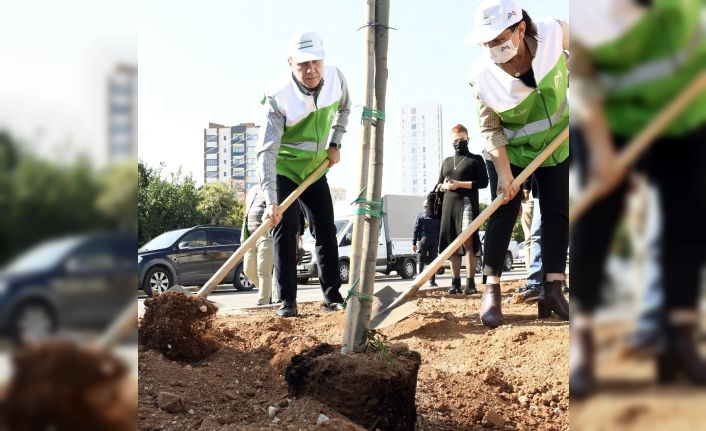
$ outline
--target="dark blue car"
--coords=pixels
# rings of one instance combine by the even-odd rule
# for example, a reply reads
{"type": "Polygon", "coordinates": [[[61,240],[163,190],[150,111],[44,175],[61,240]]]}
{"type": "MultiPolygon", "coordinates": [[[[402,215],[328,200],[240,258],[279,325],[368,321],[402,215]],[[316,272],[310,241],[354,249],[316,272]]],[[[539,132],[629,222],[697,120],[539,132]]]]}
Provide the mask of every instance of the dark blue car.
{"type": "Polygon", "coordinates": [[[103,328],[110,324],[120,311],[135,299],[135,293],[130,287],[136,285],[137,273],[134,258],[137,242],[135,234],[119,233],[94,233],[65,237],[41,243],[18,257],[0,271],[0,331],[11,336],[16,343],[21,344],[27,341],[38,341],[51,335],[60,329],[103,328]]]}
{"type": "MultiPolygon", "coordinates": [[[[194,286],[203,285],[218,270],[240,245],[240,229],[226,226],[200,225],[195,227],[170,231],[157,236],[138,250],[139,287],[149,296],[161,294],[173,285],[194,286]]],[[[236,290],[251,290],[254,286],[243,273],[242,261],[224,279],[223,284],[232,283],[236,290]]]]}

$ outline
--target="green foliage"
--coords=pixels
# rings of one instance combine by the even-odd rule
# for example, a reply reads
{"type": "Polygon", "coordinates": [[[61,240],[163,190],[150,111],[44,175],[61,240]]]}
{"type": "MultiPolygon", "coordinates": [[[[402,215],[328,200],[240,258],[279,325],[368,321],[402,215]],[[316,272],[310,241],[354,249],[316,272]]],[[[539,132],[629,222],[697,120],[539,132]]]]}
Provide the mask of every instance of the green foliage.
{"type": "Polygon", "coordinates": [[[197,188],[192,177],[183,175],[181,171],[170,175],[169,179],[162,178],[163,164],[156,168],[151,168],[140,162],[138,166],[137,192],[138,240],[140,246],[163,232],[175,229],[189,227],[199,224],[216,224],[241,227],[243,218],[243,203],[237,200],[235,192],[224,183],[218,182],[204,185],[197,188]]]}
{"type": "Polygon", "coordinates": [[[112,166],[100,171],[95,170],[89,160],[84,157],[68,164],[59,165],[21,151],[24,146],[17,142],[8,133],[0,133],[0,222],[0,265],[24,250],[42,241],[62,236],[96,230],[132,229],[135,225],[125,221],[134,220],[134,189],[130,191],[130,185],[135,183],[134,174],[130,175],[130,170],[134,171],[134,165],[112,166]]]}
{"type": "Polygon", "coordinates": [[[385,368],[397,368],[399,365],[393,353],[391,353],[388,347],[385,343],[382,335],[373,330],[367,330],[366,335],[368,342],[368,349],[373,352],[377,353],[378,358],[383,362],[385,368]]]}
{"type": "Polygon", "coordinates": [[[217,182],[204,185],[198,191],[200,201],[197,208],[204,216],[210,224],[215,224],[235,226],[241,226],[243,218],[243,210],[242,205],[238,203],[235,193],[225,184],[221,182],[217,182]]]}

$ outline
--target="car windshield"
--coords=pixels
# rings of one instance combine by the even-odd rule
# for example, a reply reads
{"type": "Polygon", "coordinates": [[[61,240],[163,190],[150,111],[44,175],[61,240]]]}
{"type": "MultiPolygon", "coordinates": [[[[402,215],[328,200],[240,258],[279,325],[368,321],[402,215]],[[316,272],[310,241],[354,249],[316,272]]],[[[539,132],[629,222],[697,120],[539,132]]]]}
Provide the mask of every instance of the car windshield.
{"type": "Polygon", "coordinates": [[[13,274],[39,272],[49,269],[56,265],[72,250],[82,241],[82,237],[71,237],[42,243],[19,256],[6,267],[4,272],[7,274],[13,274]]]}
{"type": "MultiPolygon", "coordinates": [[[[348,222],[348,219],[335,219],[334,223],[336,227],[336,236],[338,236],[343,228],[345,227],[348,222]]],[[[313,242],[315,240],[311,233],[309,229],[305,229],[305,231],[303,237],[303,241],[308,242],[306,241],[311,241],[313,242]]]]}
{"type": "Polygon", "coordinates": [[[163,249],[172,246],[188,229],[180,229],[178,230],[170,231],[162,234],[156,237],[147,243],[137,251],[142,252],[163,249]]]}

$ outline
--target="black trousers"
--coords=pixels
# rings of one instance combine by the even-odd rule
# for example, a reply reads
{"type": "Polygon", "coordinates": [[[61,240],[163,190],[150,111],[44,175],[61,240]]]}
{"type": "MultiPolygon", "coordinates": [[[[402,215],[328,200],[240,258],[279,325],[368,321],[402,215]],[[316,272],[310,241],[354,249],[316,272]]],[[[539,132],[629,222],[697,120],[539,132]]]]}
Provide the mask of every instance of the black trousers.
{"type": "MultiPolygon", "coordinates": [[[[533,174],[537,185],[539,202],[542,217],[541,228],[541,246],[542,262],[545,273],[564,273],[566,268],[566,255],[569,242],[569,228],[568,224],[569,206],[568,192],[569,188],[569,158],[556,166],[538,168],[533,174]]],[[[503,261],[511,238],[513,228],[520,211],[522,194],[518,193],[512,200],[498,208],[488,220],[484,242],[484,260],[483,275],[488,276],[500,276],[502,272],[503,261]]],[[[492,161],[486,159],[492,200],[496,198],[497,190],[498,176],[492,161]]],[[[515,177],[521,173],[523,168],[511,165],[512,173],[515,177]]]]}
{"type": "MultiPolygon", "coordinates": [[[[701,227],[706,219],[706,171],[703,166],[706,156],[706,124],[688,135],[680,138],[664,138],[657,140],[639,164],[638,168],[645,171],[650,182],[656,185],[660,194],[662,223],[660,263],[664,290],[664,311],[678,309],[692,309],[697,306],[701,268],[706,259],[706,231],[701,227]]],[[[623,183],[619,188],[599,201],[577,221],[572,231],[570,269],[573,307],[585,313],[592,313],[601,303],[605,265],[610,244],[624,206],[627,184],[623,183]]],[[[579,128],[571,127],[572,153],[579,155],[576,160],[582,182],[586,183],[588,154],[583,136],[579,128]]],[[[618,151],[626,144],[626,139],[614,138],[618,151]]]]}
{"type": "MultiPolygon", "coordinates": [[[[430,264],[437,257],[438,253],[438,240],[429,240],[424,236],[419,243],[419,247],[418,251],[419,257],[419,273],[422,272],[426,264],[430,264]]],[[[435,273],[430,279],[431,282],[435,282],[435,273]]]]}
{"type": "MultiPolygon", "coordinates": [[[[274,263],[280,298],[284,300],[295,300],[297,293],[296,253],[297,243],[297,234],[300,228],[301,220],[301,209],[305,211],[309,221],[311,231],[316,240],[315,250],[317,257],[319,279],[325,303],[342,302],[343,299],[339,291],[341,284],[340,274],[338,266],[338,248],[334,218],[333,206],[326,175],[307,187],[299,199],[301,206],[295,204],[291,206],[283,213],[281,222],[273,230],[274,246],[274,263]]],[[[294,191],[298,185],[285,176],[277,175],[278,202],[282,203],[290,193],[294,191]]]]}

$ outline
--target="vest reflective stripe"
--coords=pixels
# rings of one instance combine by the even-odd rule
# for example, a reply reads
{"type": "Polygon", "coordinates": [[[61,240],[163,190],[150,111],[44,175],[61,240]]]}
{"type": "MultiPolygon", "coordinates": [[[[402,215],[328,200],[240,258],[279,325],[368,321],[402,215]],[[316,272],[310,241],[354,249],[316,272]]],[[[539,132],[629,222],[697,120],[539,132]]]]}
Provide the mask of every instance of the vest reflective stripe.
{"type": "Polygon", "coordinates": [[[293,148],[304,151],[308,151],[315,152],[319,150],[321,145],[314,142],[304,142],[290,143],[282,142],[280,146],[284,146],[293,148]]]}
{"type": "Polygon", "coordinates": [[[568,99],[564,98],[558,110],[555,114],[551,115],[549,119],[545,119],[526,124],[525,126],[515,131],[505,128],[503,130],[508,140],[538,133],[545,131],[549,129],[563,118],[567,112],[568,106],[568,99]]]}
{"type": "Polygon", "coordinates": [[[676,54],[668,57],[647,62],[634,68],[628,72],[620,75],[605,73],[599,74],[599,79],[606,90],[611,91],[620,90],[640,85],[655,80],[667,77],[673,73],[689,61],[699,47],[702,42],[702,38],[705,32],[706,22],[706,15],[702,21],[690,43],[676,54]]]}

